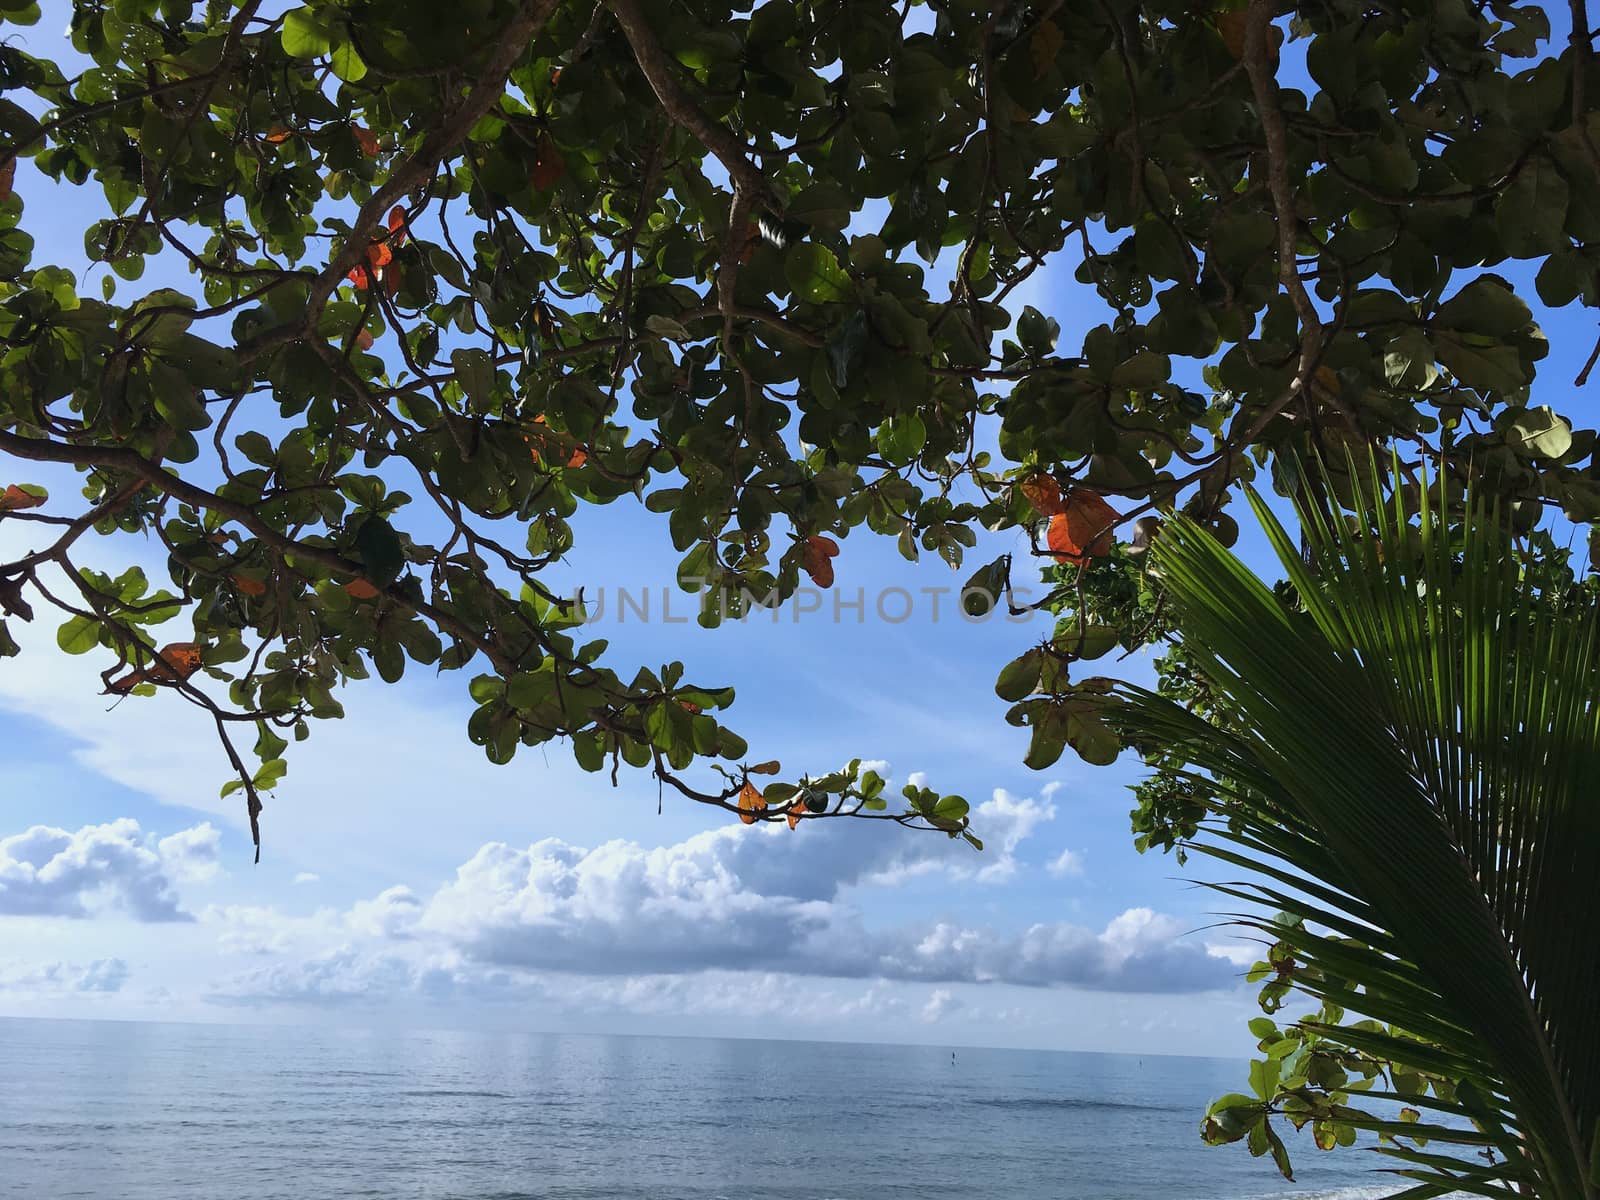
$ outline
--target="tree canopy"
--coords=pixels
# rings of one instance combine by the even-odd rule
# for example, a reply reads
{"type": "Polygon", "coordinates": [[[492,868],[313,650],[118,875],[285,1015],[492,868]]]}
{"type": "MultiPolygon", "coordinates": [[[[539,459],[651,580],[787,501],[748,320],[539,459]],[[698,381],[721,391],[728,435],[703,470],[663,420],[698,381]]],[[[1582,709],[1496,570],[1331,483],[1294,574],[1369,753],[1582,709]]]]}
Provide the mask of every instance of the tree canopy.
{"type": "MultiPolygon", "coordinates": [[[[688,683],[680,664],[635,670],[581,637],[581,604],[545,583],[584,505],[626,503],[666,513],[683,584],[704,594],[704,624],[832,580],[837,538],[871,533],[957,566],[980,528],[1023,530],[1029,553],[1052,565],[1057,634],[1002,671],[997,688],[1032,735],[1029,766],[1049,766],[1068,746],[1101,763],[1120,749],[1102,714],[1110,684],[1077,663],[1165,632],[1159,589],[1142,562],[1160,515],[1179,507],[1226,539],[1236,528],[1225,507],[1258,472],[1297,496],[1295,456],[1381,445],[1440,457],[1452,486],[1472,479],[1526,526],[1548,505],[1583,523],[1600,513],[1593,435],[1529,400],[1545,341],[1517,288],[1533,278],[1546,305],[1600,305],[1600,125],[1586,100],[1598,81],[1582,2],[1570,43],[1552,53],[1542,7],[1506,2],[1132,4],[1114,0],[893,5],[882,0],[767,0],[752,11],[711,0],[342,0],[74,0],[69,64],[0,44],[0,521],[32,524],[36,548],[0,566],[0,618],[57,621],[63,651],[110,651],[109,693],[175,689],[215,717],[253,820],[311,719],[339,716],[338,685],[373,672],[393,682],[413,663],[470,674],[470,736],[498,763],[524,745],[564,741],[586,769],[646,768],[685,795],[759,821],[854,814],[969,835],[965,800],[914,788],[893,801],[860,769],[757,785],[744,741],[721,721],[732,690],[688,683]],[[100,295],[28,231],[60,187],[98,189],[107,211],[82,232],[100,295]],[[87,535],[164,547],[171,579],[89,570],[77,560],[87,535]],[[1070,331],[1014,298],[1028,280],[1056,266],[1098,311],[1070,331]],[[82,501],[44,496],[36,463],[81,470],[82,501]]],[[[1007,604],[1010,556],[980,567],[971,590],[1007,604]]],[[[34,0],[0,0],[4,23],[37,22],[34,0]]]]}

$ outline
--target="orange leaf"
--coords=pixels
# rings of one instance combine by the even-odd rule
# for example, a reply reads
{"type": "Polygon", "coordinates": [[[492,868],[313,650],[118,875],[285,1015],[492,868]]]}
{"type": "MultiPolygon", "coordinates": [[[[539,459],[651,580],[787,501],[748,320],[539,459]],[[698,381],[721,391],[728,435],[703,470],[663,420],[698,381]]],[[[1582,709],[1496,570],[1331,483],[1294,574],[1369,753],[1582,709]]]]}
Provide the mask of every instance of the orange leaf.
{"type": "Polygon", "coordinates": [[[1052,20],[1044,20],[1035,29],[1029,41],[1029,55],[1035,78],[1040,78],[1054,65],[1063,46],[1065,39],[1058,25],[1052,20]]]}
{"type": "Polygon", "coordinates": [[[535,163],[531,175],[531,181],[536,189],[543,191],[551,188],[566,174],[566,165],[564,159],[547,134],[541,134],[536,145],[535,163]]]}
{"type": "Polygon", "coordinates": [[[739,256],[739,261],[742,265],[750,261],[761,240],[761,233],[760,228],[757,224],[751,223],[747,227],[744,243],[739,256]]]}
{"type": "Polygon", "coordinates": [[[0,496],[0,511],[15,511],[37,507],[45,502],[43,498],[32,494],[17,485],[13,484],[7,486],[0,496]]]}
{"type": "Polygon", "coordinates": [[[806,816],[807,811],[803,802],[797,801],[786,810],[786,819],[790,830],[794,830],[802,818],[806,816]]]}
{"type": "Polygon", "coordinates": [[[403,244],[408,228],[408,215],[404,206],[397,205],[388,213],[387,225],[390,235],[390,242],[395,245],[403,244]]]}
{"type": "Polygon", "coordinates": [[[371,281],[371,275],[366,265],[362,264],[354,268],[347,274],[347,278],[360,290],[367,290],[371,281]]]}
{"type": "Polygon", "coordinates": [[[1082,565],[1091,558],[1109,556],[1114,541],[1113,526],[1121,517],[1099,494],[1084,488],[1076,488],[1065,497],[1064,510],[1052,517],[1048,527],[1047,540],[1049,548],[1058,560],[1082,565]]]}
{"type": "Polygon", "coordinates": [[[0,171],[0,202],[8,198],[13,194],[16,166],[16,159],[12,158],[0,171]]]}
{"type": "MultiPolygon", "coordinates": [[[[584,466],[588,458],[587,450],[580,445],[571,451],[565,465],[569,468],[575,469],[584,466]]],[[[533,444],[533,440],[525,436],[523,440],[531,445],[530,454],[533,461],[537,463],[541,461],[541,455],[538,446],[533,444]]],[[[544,417],[541,413],[533,418],[532,424],[543,427],[547,424],[544,417]]],[[[540,445],[547,444],[548,438],[541,432],[538,436],[540,445]]]]}
{"type": "Polygon", "coordinates": [[[174,643],[160,649],[157,656],[158,662],[149,670],[153,677],[174,678],[180,681],[188,679],[201,667],[202,647],[197,643],[174,643]]]}
{"type": "Polygon", "coordinates": [[[374,339],[371,333],[364,328],[358,330],[354,342],[355,346],[363,351],[371,349],[374,343],[374,339]]]}
{"type": "Polygon", "coordinates": [[[361,151],[367,158],[377,158],[380,152],[380,147],[377,137],[363,125],[351,123],[351,132],[361,151]]]}
{"type": "Polygon", "coordinates": [[[839,547],[831,538],[821,535],[814,535],[806,539],[802,549],[801,560],[802,567],[818,587],[827,588],[833,586],[835,575],[831,559],[839,554],[839,547]]]}
{"type": "Polygon", "coordinates": [[[1037,473],[1026,478],[1018,485],[1019,489],[1034,509],[1042,516],[1053,516],[1065,511],[1065,503],[1061,487],[1054,477],[1045,473],[1037,473]]]}
{"type": "Polygon", "coordinates": [[[203,647],[197,643],[172,643],[156,653],[156,660],[150,667],[132,671],[107,683],[107,691],[124,696],[142,683],[165,683],[185,681],[200,668],[203,647]]]}
{"type": "Polygon", "coordinates": [[[246,575],[234,574],[231,578],[238,590],[246,595],[257,597],[265,595],[268,590],[267,584],[263,581],[246,575]]]}
{"type": "Polygon", "coordinates": [[[768,806],[761,792],[747,781],[742,788],[738,800],[741,822],[748,825],[756,822],[758,813],[765,812],[768,806]]]}
{"type": "Polygon", "coordinates": [[[393,252],[385,242],[373,242],[367,247],[366,254],[367,262],[373,268],[375,273],[390,263],[393,258],[393,252]]]}
{"type": "Polygon", "coordinates": [[[701,706],[685,700],[679,699],[677,702],[681,708],[692,714],[698,714],[702,712],[701,706]]]}
{"type": "Polygon", "coordinates": [[[1217,30],[1228,52],[1236,61],[1243,58],[1247,17],[1244,11],[1217,13],[1215,20],[1217,30]]]}
{"type": "Polygon", "coordinates": [[[142,670],[135,670],[107,682],[107,692],[119,695],[126,695],[139,685],[147,681],[147,673],[142,670]]]}
{"type": "Polygon", "coordinates": [[[292,130],[280,124],[273,124],[262,139],[268,143],[276,145],[281,144],[293,136],[292,130]]]}
{"type": "Polygon", "coordinates": [[[355,579],[345,584],[344,589],[351,597],[360,600],[369,600],[377,598],[381,593],[379,589],[365,579],[355,579]]]}
{"type": "Polygon", "coordinates": [[[551,72],[550,81],[551,87],[554,88],[559,85],[559,81],[561,77],[562,71],[562,67],[557,67],[551,72]]]}

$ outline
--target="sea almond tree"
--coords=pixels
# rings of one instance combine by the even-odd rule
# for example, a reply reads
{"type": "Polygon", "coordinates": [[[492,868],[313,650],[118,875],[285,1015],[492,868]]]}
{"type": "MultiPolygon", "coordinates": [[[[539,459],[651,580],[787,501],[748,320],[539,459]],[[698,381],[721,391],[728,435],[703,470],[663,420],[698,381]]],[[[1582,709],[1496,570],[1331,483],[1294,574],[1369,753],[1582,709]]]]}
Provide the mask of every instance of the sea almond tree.
{"type": "MultiPolygon", "coordinates": [[[[1179,634],[1148,554],[1175,513],[1229,541],[1239,528],[1227,508],[1252,481],[1327,512],[1356,502],[1346,456],[1375,450],[1439,464],[1450,505],[1469,485],[1523,531],[1548,511],[1583,526],[1600,514],[1594,434],[1532,398],[1547,343],[1532,310],[1600,307],[1600,89],[1587,11],[1500,0],[1420,0],[1405,4],[1004,0],[1000,3],[770,0],[746,9],[704,0],[73,0],[68,51],[42,39],[35,0],[0,3],[0,655],[16,653],[21,622],[50,623],[64,652],[94,655],[112,696],[172,691],[203,710],[226,748],[251,825],[315,720],[340,716],[339,685],[374,673],[394,683],[414,666],[461,673],[476,706],[466,732],[494,762],[554,741],[590,771],[643,770],[680,795],[756,822],[868,817],[975,839],[964,799],[914,787],[894,799],[860,766],[816,776],[757,760],[725,719],[732,689],[690,681],[683,665],[621,665],[582,633],[582,599],[551,582],[587,505],[639,505],[660,514],[708,626],[842,575],[850,537],[878,536],[970,574],[967,603],[1018,605],[1012,555],[967,564],[979,528],[1012,532],[1050,576],[1054,633],[1002,669],[997,685],[1041,769],[1071,748],[1092,763],[1116,759],[1113,682],[1082,663],[1179,634]],[[66,195],[97,213],[68,245],[43,231],[66,195]],[[158,544],[168,577],[85,565],[100,562],[158,544]],[[1071,300],[1071,328],[1020,300],[1045,280],[1071,300]]],[[[1159,815],[1186,798],[1159,773],[1135,817],[1146,845],[1182,840],[1159,815]]],[[[1180,635],[1164,671],[1173,687],[1199,686],[1180,635]]]]}

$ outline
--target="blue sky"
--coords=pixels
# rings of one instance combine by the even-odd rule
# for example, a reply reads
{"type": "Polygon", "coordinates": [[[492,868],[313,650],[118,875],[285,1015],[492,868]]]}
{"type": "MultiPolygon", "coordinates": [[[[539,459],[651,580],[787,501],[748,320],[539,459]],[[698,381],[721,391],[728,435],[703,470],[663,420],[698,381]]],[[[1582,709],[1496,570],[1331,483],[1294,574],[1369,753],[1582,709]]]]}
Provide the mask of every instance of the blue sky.
{"type": "MultiPolygon", "coordinates": [[[[203,715],[165,695],[111,706],[99,692],[96,658],[63,659],[43,625],[15,630],[27,653],[0,665],[0,1014],[780,1036],[1184,1053],[1242,1053],[1254,1001],[1239,977],[1253,954],[1211,923],[1211,899],[1169,858],[1135,854],[1126,823],[1136,762],[1095,770],[1068,758],[1041,775],[1020,765],[1026,743],[990,690],[998,668],[1043,634],[1045,623],[969,622],[927,588],[958,588],[964,577],[927,558],[915,566],[863,531],[846,540],[836,566],[845,603],[866,592],[866,612],[763,615],[713,631],[661,620],[676,563],[661,519],[629,500],[584,515],[566,577],[608,594],[601,635],[617,668],[682,659],[692,680],[739,689],[731,725],[792,772],[827,770],[853,757],[880,760],[897,785],[916,773],[973,801],[984,854],[938,836],[843,822],[749,829],[670,796],[659,816],[654,783],[625,772],[619,788],[580,771],[556,745],[493,768],[466,739],[465,677],[411,672],[399,687],[355,684],[343,698],[349,717],[316,727],[263,815],[263,861],[253,867],[239,803],[217,798],[227,768],[203,715]],[[882,620],[871,599],[895,587],[915,599],[910,620],[882,620]],[[649,593],[652,621],[617,620],[616,588],[649,593]]],[[[100,211],[97,194],[57,190],[23,162],[16,178],[40,262],[79,262],[82,230],[100,211]]],[[[1540,315],[1553,344],[1533,397],[1584,424],[1589,403],[1569,386],[1592,343],[1592,327],[1573,313],[1540,315]]],[[[1104,317],[1062,262],[1040,274],[1024,299],[1060,319],[1066,345],[1104,317]]],[[[161,557],[147,544],[96,545],[90,561],[162,574],[161,557]]],[[[0,562],[35,544],[33,527],[0,522],[0,562]]],[[[969,563],[1026,548],[1015,532],[984,537],[969,563]]],[[[58,53],[59,30],[40,25],[24,35],[30,50],[58,53]]],[[[76,494],[70,476],[28,474],[64,499],[76,494]]],[[[126,300],[162,283],[155,272],[118,292],[126,300]]],[[[1265,564],[1259,538],[1245,537],[1245,555],[1265,564]]]]}

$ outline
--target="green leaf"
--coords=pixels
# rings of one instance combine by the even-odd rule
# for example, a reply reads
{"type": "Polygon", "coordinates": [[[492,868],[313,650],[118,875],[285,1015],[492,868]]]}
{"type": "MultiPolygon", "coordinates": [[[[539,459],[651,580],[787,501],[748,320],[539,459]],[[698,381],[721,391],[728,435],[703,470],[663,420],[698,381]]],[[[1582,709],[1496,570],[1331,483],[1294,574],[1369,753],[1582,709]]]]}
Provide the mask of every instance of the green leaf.
{"type": "Polygon", "coordinates": [[[351,40],[341,40],[333,49],[330,60],[334,74],[339,78],[347,82],[355,82],[365,77],[367,73],[367,67],[351,40]]]}
{"type": "Polygon", "coordinates": [[[1061,756],[1067,745],[1071,718],[1065,706],[1057,703],[1050,703],[1040,710],[1033,724],[1029,747],[1024,759],[1024,765],[1033,770],[1043,770],[1053,765],[1061,756]]]}
{"type": "Polygon", "coordinates": [[[827,345],[825,349],[831,369],[832,381],[837,388],[844,389],[849,385],[856,364],[865,348],[867,337],[866,314],[858,309],[844,324],[827,345]]]}
{"type": "Polygon", "coordinates": [[[404,567],[405,555],[398,535],[388,521],[376,516],[369,516],[360,524],[355,537],[355,545],[361,560],[365,577],[379,587],[395,583],[404,567]]]}
{"type": "Polygon", "coordinates": [[[899,465],[911,462],[920,454],[927,440],[926,427],[921,417],[914,411],[885,421],[878,435],[878,446],[886,460],[893,464],[899,465]]]}
{"type": "Polygon", "coordinates": [[[1513,417],[1506,431],[1506,442],[1525,457],[1553,460],[1563,457],[1572,446],[1573,436],[1570,424],[1547,405],[1522,410],[1513,417]]]}
{"type": "Polygon", "coordinates": [[[1522,259],[1545,253],[1567,242],[1563,229],[1568,211],[1569,189],[1565,177],[1553,163],[1539,155],[1534,155],[1496,202],[1496,222],[1502,243],[1509,254],[1522,259]]]}
{"type": "Polygon", "coordinates": [[[1044,651],[1036,646],[1004,666],[996,682],[995,691],[999,698],[1012,702],[1018,702],[1030,695],[1038,688],[1044,663],[1044,651]]]}
{"type": "Polygon", "coordinates": [[[1531,322],[1531,312],[1527,306],[1503,280],[1487,276],[1473,280],[1439,308],[1433,322],[1436,326],[1458,332],[1498,338],[1519,332],[1531,322]]]}
{"type": "Polygon", "coordinates": [[[332,50],[334,34],[331,20],[308,6],[292,10],[285,15],[282,34],[282,42],[285,53],[294,58],[316,58],[327,54],[332,50]]]}
{"type": "Polygon", "coordinates": [[[1060,332],[1059,323],[1053,318],[1048,318],[1031,306],[1026,306],[1017,322],[1017,336],[1024,350],[1037,357],[1046,357],[1054,351],[1060,332]]]}
{"type": "Polygon", "coordinates": [[[59,627],[57,633],[57,642],[59,647],[68,654],[78,655],[90,651],[99,644],[100,623],[93,618],[81,616],[73,616],[59,627]]]}
{"type": "Polygon", "coordinates": [[[1052,644],[1057,652],[1086,660],[1093,660],[1101,657],[1117,646],[1122,632],[1115,626],[1091,625],[1081,630],[1072,630],[1056,638],[1052,644]]]}
{"type": "Polygon", "coordinates": [[[966,616],[979,619],[989,616],[1002,602],[1010,572],[1011,555],[1002,555],[973,574],[963,585],[959,599],[966,616]]]}
{"type": "Polygon", "coordinates": [[[1441,334],[1436,345],[1438,360],[1464,385],[1484,392],[1514,393],[1531,381],[1531,373],[1526,369],[1516,348],[1509,345],[1496,344],[1485,338],[1465,338],[1441,334]]]}
{"type": "Polygon", "coordinates": [[[493,360],[487,351],[476,348],[462,348],[452,351],[451,361],[463,390],[476,411],[487,412],[492,405],[496,379],[496,374],[493,360]]]}
{"type": "Polygon", "coordinates": [[[851,281],[832,252],[826,247],[810,241],[790,247],[785,256],[785,275],[796,298],[813,303],[839,302],[850,298],[854,292],[851,281]]]}

